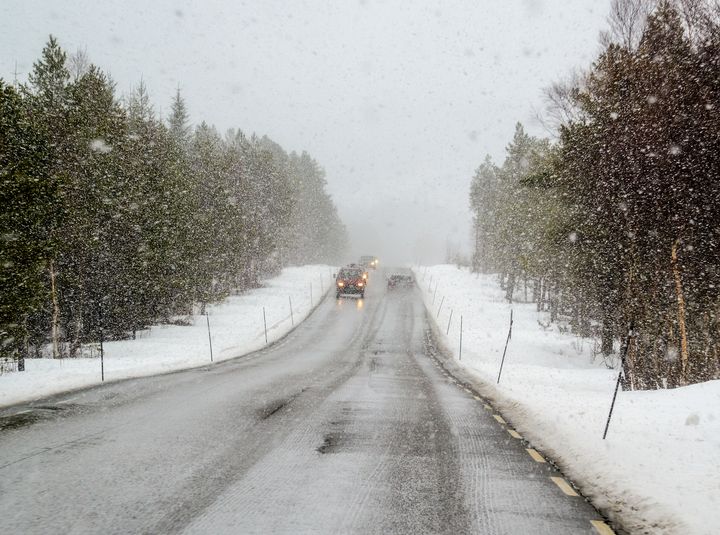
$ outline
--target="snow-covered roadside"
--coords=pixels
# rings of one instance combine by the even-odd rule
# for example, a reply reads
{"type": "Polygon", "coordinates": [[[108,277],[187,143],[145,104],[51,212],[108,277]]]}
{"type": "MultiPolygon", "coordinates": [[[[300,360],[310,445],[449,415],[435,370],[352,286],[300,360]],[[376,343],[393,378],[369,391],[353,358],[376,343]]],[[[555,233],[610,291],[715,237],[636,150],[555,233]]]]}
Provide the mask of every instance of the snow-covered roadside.
{"type": "MultiPolygon", "coordinates": [[[[249,353],[265,346],[263,306],[265,310],[269,343],[282,337],[292,329],[292,320],[296,325],[306,318],[333,285],[332,267],[324,265],[285,268],[279,276],[265,281],[262,287],[237,296],[232,296],[220,303],[207,307],[212,339],[213,360],[217,362],[249,353]],[[293,319],[290,315],[290,299],[292,300],[293,319]]],[[[145,376],[210,364],[210,349],[206,316],[194,315],[189,326],[161,325],[137,333],[136,339],[105,343],[104,369],[106,381],[145,376]]],[[[26,371],[0,375],[0,407],[43,397],[57,393],[101,383],[100,358],[77,358],[73,359],[26,359],[26,371]]]]}
{"type": "Polygon", "coordinates": [[[426,305],[456,363],[459,349],[459,317],[463,316],[462,367],[476,378],[480,389],[526,439],[560,465],[567,476],[613,520],[632,533],[717,534],[720,526],[720,380],[677,389],[645,392],[620,392],[607,439],[601,439],[617,374],[598,359],[593,359],[593,342],[560,332],[555,326],[545,327],[545,317],[537,313],[534,304],[513,304],[514,323],[500,385],[495,385],[508,330],[510,307],[493,276],[477,275],[447,265],[413,268],[426,305]],[[445,336],[451,309],[453,314],[449,335],[445,336]]]}

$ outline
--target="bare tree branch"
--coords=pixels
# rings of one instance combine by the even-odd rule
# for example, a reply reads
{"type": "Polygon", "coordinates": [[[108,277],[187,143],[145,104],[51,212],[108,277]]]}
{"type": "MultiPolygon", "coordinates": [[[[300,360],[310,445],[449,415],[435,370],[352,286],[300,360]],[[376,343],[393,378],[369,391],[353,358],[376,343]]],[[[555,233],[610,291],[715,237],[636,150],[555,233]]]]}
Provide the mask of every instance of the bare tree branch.
{"type": "Polygon", "coordinates": [[[629,49],[633,50],[637,47],[643,32],[648,16],[658,4],[658,0],[612,0],[610,13],[608,17],[609,31],[602,38],[607,42],[616,42],[629,49]]]}
{"type": "Polygon", "coordinates": [[[87,73],[90,67],[90,61],[86,49],[78,49],[75,53],[70,56],[68,61],[69,71],[74,81],[77,82],[83,75],[87,73]]]}

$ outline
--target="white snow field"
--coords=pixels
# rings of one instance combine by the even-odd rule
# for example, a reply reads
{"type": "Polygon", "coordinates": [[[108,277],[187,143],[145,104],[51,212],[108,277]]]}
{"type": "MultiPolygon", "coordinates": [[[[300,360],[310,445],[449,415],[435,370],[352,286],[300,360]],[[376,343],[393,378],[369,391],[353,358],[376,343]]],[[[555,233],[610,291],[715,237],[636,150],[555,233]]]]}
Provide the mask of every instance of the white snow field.
{"type": "MultiPolygon", "coordinates": [[[[232,358],[260,349],[266,345],[263,318],[264,306],[270,343],[282,337],[305,318],[334,285],[333,268],[325,264],[285,268],[279,276],[264,281],[263,287],[235,296],[229,297],[222,302],[207,307],[208,318],[200,314],[189,317],[191,325],[158,325],[137,333],[136,339],[104,343],[104,372],[106,381],[146,376],[210,364],[210,346],[207,323],[209,318],[212,341],[213,358],[215,362],[232,358]],[[290,313],[290,299],[293,309],[292,319],[290,313]]],[[[17,372],[0,375],[0,407],[101,383],[101,363],[99,358],[74,358],[70,359],[26,359],[26,372],[17,372]]]]}
{"type": "Polygon", "coordinates": [[[462,359],[459,364],[479,380],[481,390],[529,442],[558,464],[583,493],[627,531],[634,533],[713,534],[720,532],[720,380],[669,390],[619,392],[606,441],[602,437],[618,372],[607,368],[600,356],[594,358],[594,341],[561,332],[556,325],[548,326],[546,314],[536,312],[535,304],[513,303],[514,325],[499,386],[496,382],[508,330],[510,308],[495,276],[477,275],[450,265],[413,268],[425,303],[456,363],[460,344],[459,319],[463,319],[462,359]],[[451,310],[453,315],[449,335],[445,336],[451,310]]]}

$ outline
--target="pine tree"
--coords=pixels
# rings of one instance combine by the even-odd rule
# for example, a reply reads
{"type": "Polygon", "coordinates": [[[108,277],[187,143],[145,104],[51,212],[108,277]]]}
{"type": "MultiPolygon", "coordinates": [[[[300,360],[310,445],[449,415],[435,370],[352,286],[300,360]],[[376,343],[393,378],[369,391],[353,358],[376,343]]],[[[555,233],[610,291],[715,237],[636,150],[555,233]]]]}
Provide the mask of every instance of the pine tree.
{"type": "Polygon", "coordinates": [[[53,253],[51,230],[55,224],[57,185],[48,175],[48,142],[32,123],[26,106],[21,97],[13,88],[0,80],[0,208],[0,308],[0,357],[21,356],[25,354],[30,333],[28,329],[28,318],[41,309],[46,298],[45,269],[53,253]]]}
{"type": "MultiPolygon", "coordinates": [[[[66,63],[67,57],[54,37],[50,36],[47,44],[43,49],[41,59],[33,64],[33,69],[29,76],[29,86],[23,86],[23,93],[30,107],[33,126],[47,140],[48,152],[48,165],[47,172],[52,182],[58,185],[57,223],[51,230],[51,242],[61,244],[61,227],[68,214],[64,198],[67,190],[67,171],[65,163],[72,154],[67,121],[69,73],[66,63]]],[[[53,357],[60,357],[62,311],[59,306],[60,294],[64,290],[57,285],[57,270],[54,257],[50,257],[47,264],[48,282],[51,307],[51,314],[49,318],[53,357]]]]}
{"type": "Polygon", "coordinates": [[[169,132],[172,138],[182,144],[187,143],[192,129],[189,123],[189,115],[186,104],[181,95],[179,86],[174,97],[171,106],[171,112],[168,121],[169,132]]]}
{"type": "Polygon", "coordinates": [[[84,344],[100,339],[132,337],[138,329],[191,312],[195,304],[203,305],[260,283],[261,276],[278,270],[289,261],[280,252],[294,250],[300,259],[320,258],[338,251],[345,233],[332,201],[325,191],[324,172],[309,155],[302,155],[305,178],[294,187],[289,155],[273,141],[232,131],[223,138],[204,122],[190,135],[185,104],[177,91],[167,126],[155,114],[143,81],[123,103],[116,96],[111,79],[88,61],[70,77],[65,54],[52,36],[21,93],[0,82],[0,170],[2,211],[0,215],[0,354],[14,354],[33,345],[38,353],[49,337],[55,357],[79,355],[84,344]],[[304,209],[295,209],[300,196],[304,209]]]}

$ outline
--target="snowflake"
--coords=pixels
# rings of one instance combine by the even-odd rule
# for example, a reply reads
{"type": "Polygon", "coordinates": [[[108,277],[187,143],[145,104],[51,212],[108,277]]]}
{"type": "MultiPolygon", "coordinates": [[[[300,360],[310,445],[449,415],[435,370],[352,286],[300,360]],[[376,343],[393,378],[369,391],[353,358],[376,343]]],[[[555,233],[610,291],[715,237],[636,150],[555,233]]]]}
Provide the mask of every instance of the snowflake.
{"type": "Polygon", "coordinates": [[[91,140],[89,145],[90,149],[96,152],[105,153],[109,153],[112,149],[112,147],[106,143],[104,139],[98,138],[91,140]]]}

